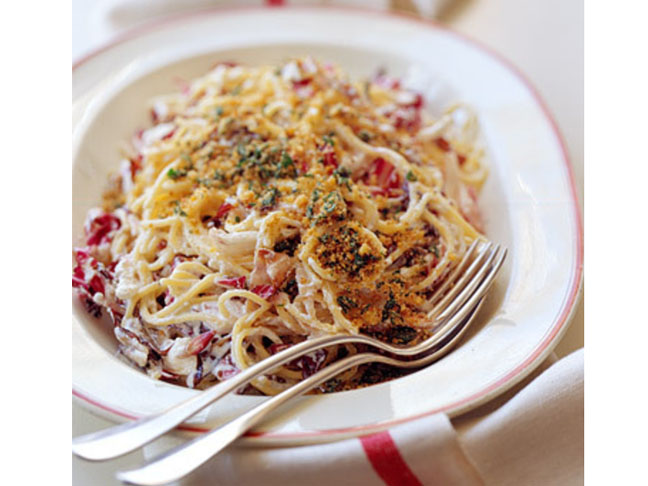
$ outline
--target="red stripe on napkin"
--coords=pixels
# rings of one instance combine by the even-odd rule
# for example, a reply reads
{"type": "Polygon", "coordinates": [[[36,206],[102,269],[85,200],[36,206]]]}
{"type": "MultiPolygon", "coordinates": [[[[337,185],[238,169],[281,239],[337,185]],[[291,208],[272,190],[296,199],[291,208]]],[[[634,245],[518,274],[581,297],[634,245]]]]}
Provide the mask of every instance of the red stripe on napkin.
{"type": "Polygon", "coordinates": [[[280,6],[284,5],[284,0],[265,0],[265,4],[269,6],[280,6]]]}
{"type": "Polygon", "coordinates": [[[369,461],[375,471],[387,486],[423,486],[420,480],[416,477],[402,457],[398,449],[389,432],[385,431],[359,438],[369,461]]]}

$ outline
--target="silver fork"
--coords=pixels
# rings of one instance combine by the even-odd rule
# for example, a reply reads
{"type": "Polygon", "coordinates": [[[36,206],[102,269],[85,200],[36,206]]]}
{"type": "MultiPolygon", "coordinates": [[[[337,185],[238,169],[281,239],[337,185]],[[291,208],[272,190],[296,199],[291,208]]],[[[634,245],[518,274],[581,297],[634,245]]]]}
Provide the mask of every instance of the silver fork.
{"type": "Polygon", "coordinates": [[[399,356],[415,356],[440,345],[457,326],[460,321],[454,317],[461,315],[463,319],[488,289],[504,259],[506,251],[488,242],[474,242],[462,260],[451,272],[430,300],[436,303],[430,314],[436,314],[433,324],[435,332],[430,338],[415,346],[405,347],[392,346],[370,337],[359,335],[327,336],[302,342],[265,359],[228,380],[201,392],[191,398],[160,413],[73,439],[73,453],[87,460],[107,460],[133,451],[171,430],[196,413],[227,394],[247,384],[256,377],[309,352],[336,344],[351,343],[365,344],[399,356]]]}
{"type": "Polygon", "coordinates": [[[484,277],[477,289],[458,312],[449,319],[451,325],[440,341],[429,349],[429,353],[422,357],[414,360],[405,360],[374,353],[362,353],[337,361],[233,420],[199,437],[165,453],[139,468],[117,473],[117,478],[127,483],[142,486],[158,486],[179,480],[196,469],[276,409],[292,398],[300,395],[351,367],[372,362],[378,362],[403,368],[419,368],[430,364],[447,354],[461,338],[469,327],[471,321],[483,301],[485,294],[502,264],[507,250],[495,251],[488,265],[489,271],[484,277]]]}
{"type": "Polygon", "coordinates": [[[266,416],[292,398],[302,394],[351,367],[372,362],[378,362],[403,368],[419,368],[430,364],[447,354],[460,339],[468,328],[469,323],[483,301],[483,296],[454,333],[432,353],[416,360],[406,361],[372,353],[365,353],[354,355],[332,364],[290,388],[275,396],[237,418],[214,430],[169,451],[157,457],[143,466],[132,470],[117,472],[116,477],[125,483],[141,486],[155,486],[164,485],[178,480],[191,473],[256,424],[263,420],[266,416]]]}

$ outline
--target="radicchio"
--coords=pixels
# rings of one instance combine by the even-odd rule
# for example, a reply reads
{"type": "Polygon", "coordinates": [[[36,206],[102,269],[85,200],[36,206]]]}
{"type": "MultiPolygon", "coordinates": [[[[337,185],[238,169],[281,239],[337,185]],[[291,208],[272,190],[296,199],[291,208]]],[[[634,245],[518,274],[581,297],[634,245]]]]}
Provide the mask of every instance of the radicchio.
{"type": "Polygon", "coordinates": [[[365,177],[365,183],[369,185],[374,185],[379,187],[373,190],[374,195],[390,195],[395,190],[399,189],[401,185],[400,177],[393,165],[381,158],[377,158],[372,163],[368,172],[365,177]]]}
{"type": "Polygon", "coordinates": [[[73,270],[72,283],[73,287],[83,290],[87,295],[92,296],[98,293],[105,294],[105,281],[113,278],[114,265],[106,267],[90,255],[88,249],[75,249],[75,255],[76,265],[73,270]]]}
{"type": "MultiPolygon", "coordinates": [[[[327,352],[325,350],[319,349],[296,359],[288,363],[288,367],[293,367],[301,370],[304,379],[312,375],[320,370],[327,356],[327,352]]],[[[270,354],[275,354],[284,350],[292,346],[293,345],[281,343],[273,343],[269,348],[270,354]]]]}
{"type": "Polygon", "coordinates": [[[92,246],[110,242],[112,238],[112,233],[121,227],[121,222],[119,218],[110,213],[103,213],[89,221],[86,225],[87,246],[92,246]]]}
{"type": "Polygon", "coordinates": [[[325,166],[332,166],[337,168],[339,164],[337,158],[337,156],[333,148],[330,145],[326,144],[321,148],[322,152],[322,161],[325,166]]]}
{"type": "Polygon", "coordinates": [[[229,354],[221,359],[215,366],[213,370],[213,374],[221,381],[223,381],[231,378],[240,372],[238,368],[234,363],[232,359],[231,354],[229,354]]]}
{"type": "Polygon", "coordinates": [[[211,330],[200,334],[192,339],[188,344],[186,350],[186,355],[197,355],[205,349],[211,342],[215,335],[214,331],[211,330]]]}
{"type": "Polygon", "coordinates": [[[258,295],[262,298],[267,300],[274,295],[277,291],[276,287],[272,285],[260,285],[251,289],[252,292],[258,295]]]}
{"type": "Polygon", "coordinates": [[[245,275],[240,277],[236,277],[218,280],[217,284],[238,289],[244,289],[246,284],[246,279],[245,275]]]}

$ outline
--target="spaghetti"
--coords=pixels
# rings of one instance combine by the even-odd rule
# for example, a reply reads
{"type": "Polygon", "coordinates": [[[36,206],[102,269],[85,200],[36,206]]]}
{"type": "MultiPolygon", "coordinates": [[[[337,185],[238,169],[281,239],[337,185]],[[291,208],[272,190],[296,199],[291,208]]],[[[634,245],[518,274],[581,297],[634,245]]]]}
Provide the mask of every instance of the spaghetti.
{"type": "MultiPolygon", "coordinates": [[[[424,98],[383,73],[366,82],[352,82],[336,67],[303,57],[275,67],[244,67],[225,62],[191,83],[184,83],[179,93],[154,99],[152,107],[153,126],[136,134],[128,154],[104,198],[103,207],[90,210],[85,227],[85,246],[74,249],[73,285],[90,312],[98,316],[104,310],[112,319],[121,354],[153,377],[203,389],[298,341],[321,335],[365,333],[394,343],[411,343],[427,337],[431,292],[480,234],[476,195],[487,174],[476,141],[476,122],[466,107],[453,106],[440,119],[432,119],[423,109],[424,98]]],[[[346,345],[310,354],[253,381],[247,392],[275,394],[338,358],[358,351],[353,345],[346,345]]],[[[321,392],[347,389],[386,379],[385,372],[372,366],[352,369],[322,386],[321,392]]]]}

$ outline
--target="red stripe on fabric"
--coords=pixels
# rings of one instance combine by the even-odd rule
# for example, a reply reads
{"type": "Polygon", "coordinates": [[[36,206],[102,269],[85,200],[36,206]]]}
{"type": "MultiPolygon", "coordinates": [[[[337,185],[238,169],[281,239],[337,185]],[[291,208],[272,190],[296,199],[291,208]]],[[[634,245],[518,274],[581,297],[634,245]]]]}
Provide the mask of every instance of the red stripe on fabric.
{"type": "Polygon", "coordinates": [[[359,438],[369,461],[375,471],[387,486],[423,486],[421,482],[415,475],[404,460],[399,451],[389,432],[385,431],[359,438]]]}
{"type": "Polygon", "coordinates": [[[284,0],[265,0],[265,4],[268,6],[282,6],[285,4],[284,0]]]}

